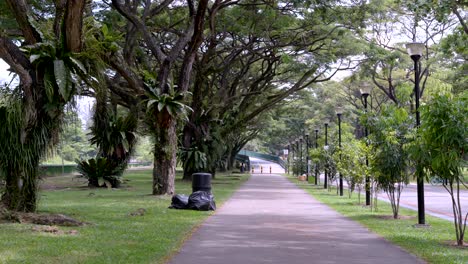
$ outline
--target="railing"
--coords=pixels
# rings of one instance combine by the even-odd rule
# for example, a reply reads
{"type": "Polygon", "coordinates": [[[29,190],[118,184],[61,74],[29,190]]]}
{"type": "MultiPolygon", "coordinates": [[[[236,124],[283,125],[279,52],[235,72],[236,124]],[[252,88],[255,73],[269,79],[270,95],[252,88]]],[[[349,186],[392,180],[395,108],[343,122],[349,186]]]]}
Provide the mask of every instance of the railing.
{"type": "Polygon", "coordinates": [[[238,154],[238,155],[242,155],[246,156],[253,157],[269,161],[279,164],[282,168],[285,168],[286,166],[285,161],[280,158],[277,156],[261,153],[245,150],[241,150],[238,154]]]}
{"type": "Polygon", "coordinates": [[[59,164],[56,164],[52,165],[39,165],[39,169],[40,175],[45,176],[56,176],[64,174],[70,174],[75,172],[76,170],[76,164],[69,164],[63,165],[59,164]]]}

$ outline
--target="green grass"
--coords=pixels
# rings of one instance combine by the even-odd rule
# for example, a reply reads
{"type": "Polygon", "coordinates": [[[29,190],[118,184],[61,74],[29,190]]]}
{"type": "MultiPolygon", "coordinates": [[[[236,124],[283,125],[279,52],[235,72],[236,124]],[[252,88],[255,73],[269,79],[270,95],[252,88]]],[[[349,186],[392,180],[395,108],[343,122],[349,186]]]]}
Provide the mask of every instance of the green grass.
{"type": "MultiPolygon", "coordinates": [[[[287,177],[293,182],[310,193],[318,200],[328,205],[340,213],[362,224],[372,231],[380,235],[391,242],[400,246],[408,251],[430,263],[439,263],[443,264],[454,263],[468,263],[468,248],[460,248],[449,245],[455,243],[455,232],[453,224],[448,221],[426,215],[426,221],[430,226],[430,228],[417,228],[413,227],[417,222],[417,212],[402,208],[400,210],[400,216],[412,217],[409,219],[385,219],[381,216],[390,216],[392,213],[389,203],[378,201],[378,211],[374,212],[358,203],[357,193],[350,200],[346,192],[344,197],[336,196],[336,187],[329,192],[321,187],[317,187],[313,185],[301,182],[291,177],[287,177]]],[[[361,194],[361,203],[364,202],[365,197],[361,194]]]]}
{"type": "MultiPolygon", "coordinates": [[[[126,174],[125,178],[130,180],[124,188],[118,190],[96,189],[92,190],[75,186],[81,184],[75,180],[70,183],[71,188],[63,188],[66,184],[62,180],[50,188],[53,183],[45,183],[50,190],[40,192],[39,212],[61,213],[92,224],[82,227],[60,227],[61,230],[77,230],[79,235],[60,235],[31,231],[33,225],[5,223],[0,224],[0,263],[164,263],[169,256],[177,251],[181,244],[203,220],[212,213],[188,210],[177,210],[169,209],[171,196],[162,196],[156,197],[149,194],[151,190],[151,171],[133,171],[126,174]],[[143,207],[147,210],[145,216],[129,216],[128,213],[143,207]]],[[[235,175],[219,174],[212,184],[213,192],[218,206],[228,199],[235,189],[247,179],[247,175],[235,175]]],[[[191,194],[191,183],[176,180],[176,193],[191,194]]]]}

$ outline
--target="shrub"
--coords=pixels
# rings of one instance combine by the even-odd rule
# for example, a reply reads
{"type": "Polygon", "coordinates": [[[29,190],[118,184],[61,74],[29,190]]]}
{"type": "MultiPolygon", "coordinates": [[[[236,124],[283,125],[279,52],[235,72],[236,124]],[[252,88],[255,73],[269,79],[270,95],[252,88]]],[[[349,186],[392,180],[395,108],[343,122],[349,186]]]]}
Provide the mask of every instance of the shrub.
{"type": "Polygon", "coordinates": [[[120,177],[120,172],[123,170],[114,164],[109,160],[105,158],[99,158],[95,159],[90,159],[86,161],[77,161],[77,171],[84,177],[88,179],[88,186],[93,187],[107,187],[118,188],[121,182],[120,177]]]}

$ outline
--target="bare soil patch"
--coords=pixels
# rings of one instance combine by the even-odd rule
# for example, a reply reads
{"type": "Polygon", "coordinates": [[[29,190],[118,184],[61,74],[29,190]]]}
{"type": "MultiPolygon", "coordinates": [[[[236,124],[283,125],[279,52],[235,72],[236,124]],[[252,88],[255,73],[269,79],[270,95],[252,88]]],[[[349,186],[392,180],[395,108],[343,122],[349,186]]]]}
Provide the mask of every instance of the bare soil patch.
{"type": "Polygon", "coordinates": [[[15,212],[7,210],[6,208],[0,206],[0,221],[4,223],[12,223],[33,224],[49,226],[82,226],[88,224],[88,223],[80,221],[68,216],[61,214],[34,213],[15,212]]]}
{"type": "Polygon", "coordinates": [[[460,249],[466,249],[464,250],[468,249],[468,243],[466,242],[465,241],[463,245],[457,245],[456,241],[451,240],[447,241],[444,241],[444,244],[448,246],[460,249]]]}
{"type": "MultiPolygon", "coordinates": [[[[385,220],[395,220],[393,216],[394,215],[379,215],[374,217],[385,220]]],[[[417,217],[413,216],[403,215],[399,215],[398,218],[398,219],[403,220],[417,219],[415,218],[417,217]]]]}
{"type": "Polygon", "coordinates": [[[38,226],[34,226],[30,229],[34,232],[48,233],[58,235],[78,235],[79,232],[76,230],[70,230],[64,231],[66,230],[60,230],[59,227],[55,226],[44,226],[40,225],[38,226]]]}

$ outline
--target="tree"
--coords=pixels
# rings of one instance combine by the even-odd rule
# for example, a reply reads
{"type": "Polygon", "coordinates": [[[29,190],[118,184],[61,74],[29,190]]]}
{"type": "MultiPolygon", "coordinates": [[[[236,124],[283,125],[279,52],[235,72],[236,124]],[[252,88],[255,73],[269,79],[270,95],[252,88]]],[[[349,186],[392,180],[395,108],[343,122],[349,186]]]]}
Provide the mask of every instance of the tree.
{"type": "Polygon", "coordinates": [[[468,213],[463,215],[461,204],[461,196],[460,189],[462,185],[466,186],[462,171],[467,165],[467,160],[466,151],[468,148],[468,92],[465,91],[457,97],[447,94],[443,94],[435,96],[430,103],[421,108],[422,123],[420,128],[416,135],[416,140],[410,149],[414,161],[418,161],[416,169],[425,171],[429,175],[433,177],[437,176],[443,179],[443,185],[450,195],[452,200],[452,205],[454,216],[454,224],[457,242],[460,246],[464,244],[464,237],[468,213]]]}
{"type": "MultiPolygon", "coordinates": [[[[133,1],[130,5],[118,0],[112,0],[112,7],[129,22],[125,26],[126,38],[122,45],[123,53],[102,54],[104,59],[115,71],[114,79],[119,84],[123,80],[127,84],[110,86],[111,90],[127,105],[135,105],[142,99],[147,99],[154,95],[164,98],[174,98],[178,95],[184,95],[188,89],[193,65],[196,53],[201,43],[208,4],[207,0],[198,1],[198,6],[191,0],[179,3],[172,0],[158,1],[133,1]],[[175,85],[171,85],[172,76],[177,76],[175,85]],[[139,41],[145,45],[138,46],[139,41]],[[153,84],[147,85],[147,80],[153,84]],[[161,32],[161,34],[154,34],[154,32],[161,32]]],[[[173,113],[168,112],[167,108],[155,108],[151,111],[147,111],[144,104],[142,111],[148,113],[146,123],[151,133],[155,138],[154,155],[153,186],[152,190],[153,194],[173,194],[175,174],[177,141],[177,116],[173,113]]],[[[229,5],[231,1],[218,1],[214,5],[229,5]]],[[[147,100],[149,105],[152,100],[147,100]]]]}
{"type": "Polygon", "coordinates": [[[91,132],[90,142],[98,147],[97,158],[105,158],[106,162],[109,163],[108,167],[111,167],[116,176],[121,176],[127,166],[130,157],[133,153],[137,139],[136,132],[138,124],[138,111],[133,108],[128,111],[119,110],[117,106],[112,104],[109,100],[107,90],[102,89],[96,93],[96,97],[95,112],[93,118],[93,123],[90,128],[91,132]]]}
{"type": "Polygon", "coordinates": [[[374,174],[379,188],[385,191],[391,203],[394,219],[398,219],[400,195],[403,189],[409,182],[409,174],[408,153],[405,147],[408,142],[408,134],[412,126],[411,124],[412,120],[406,110],[392,105],[383,108],[379,116],[372,115],[367,121],[372,132],[370,136],[371,140],[370,146],[372,150],[370,158],[371,170],[374,174]]]}
{"type": "Polygon", "coordinates": [[[338,171],[341,172],[348,185],[348,192],[350,197],[357,187],[358,191],[359,200],[360,202],[360,192],[362,188],[364,181],[364,176],[366,175],[367,167],[365,162],[366,152],[366,147],[365,143],[359,140],[348,137],[343,141],[341,150],[339,150],[334,154],[334,158],[336,162],[338,171]]]}
{"type": "Polygon", "coordinates": [[[86,80],[85,69],[79,59],[79,52],[83,49],[82,34],[83,20],[86,0],[64,0],[55,2],[55,13],[44,12],[49,15],[41,17],[32,14],[40,8],[46,9],[52,6],[50,2],[44,1],[6,0],[8,14],[1,12],[2,20],[11,20],[11,30],[0,31],[0,58],[4,60],[19,77],[19,86],[12,88],[1,88],[2,95],[0,101],[0,122],[3,124],[0,129],[0,145],[9,147],[2,147],[0,151],[0,169],[5,176],[6,187],[1,199],[2,203],[12,210],[35,212],[37,205],[37,169],[40,160],[49,148],[55,144],[60,128],[64,107],[71,99],[77,88],[75,81],[77,76],[81,76],[86,80]]]}
{"type": "MultiPolygon", "coordinates": [[[[351,67],[352,62],[348,60],[348,55],[359,53],[360,47],[353,42],[354,37],[348,27],[350,21],[355,22],[356,18],[346,16],[351,10],[360,12],[360,6],[345,7],[334,2],[329,5],[318,3],[316,9],[307,9],[309,2],[291,4],[284,7],[275,3],[265,3],[252,1],[252,4],[234,6],[220,13],[217,21],[210,24],[210,30],[197,63],[191,107],[194,111],[184,129],[183,148],[189,149],[196,145],[198,149],[207,144],[203,138],[210,138],[212,133],[221,133],[222,137],[252,128],[262,115],[301,91],[310,87],[314,84],[327,81],[339,70],[351,67]],[[297,18],[297,9],[305,19],[297,18]],[[334,16],[340,19],[328,23],[334,16]]],[[[221,142],[231,150],[229,142],[221,142]]],[[[192,173],[186,170],[186,178],[192,173]]]]}

